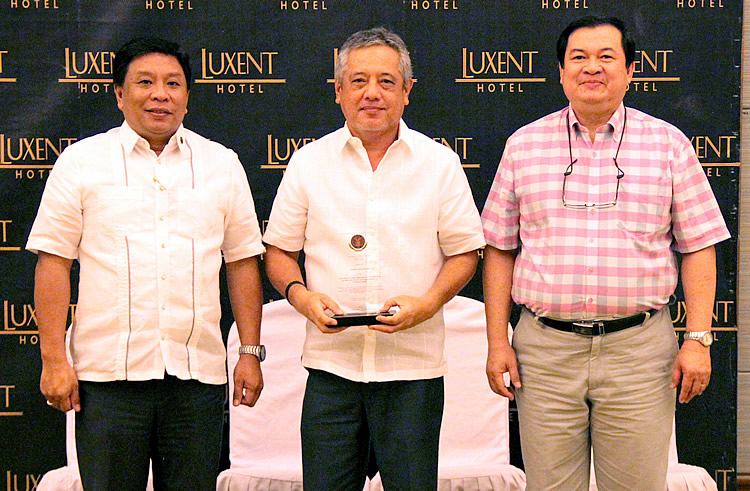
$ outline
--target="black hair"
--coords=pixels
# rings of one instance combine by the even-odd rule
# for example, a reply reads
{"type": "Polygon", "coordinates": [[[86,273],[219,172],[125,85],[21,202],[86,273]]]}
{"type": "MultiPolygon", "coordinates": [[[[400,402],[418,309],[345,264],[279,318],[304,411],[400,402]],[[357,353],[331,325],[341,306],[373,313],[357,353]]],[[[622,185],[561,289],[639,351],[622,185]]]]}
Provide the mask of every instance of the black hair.
{"type": "Polygon", "coordinates": [[[123,86],[130,63],[136,58],[140,56],[152,53],[159,53],[175,57],[181,66],[183,70],[186,80],[187,89],[190,90],[191,80],[191,71],[188,53],[183,52],[178,44],[160,38],[152,37],[140,37],[131,40],[122,45],[115,54],[113,65],[113,81],[115,86],[123,86]]]}
{"type": "Polygon", "coordinates": [[[620,31],[622,40],[622,45],[625,56],[626,67],[629,67],[635,59],[635,41],[622,20],[616,17],[590,16],[586,16],[570,23],[561,33],[557,41],[557,56],[560,66],[564,68],[565,55],[567,48],[569,36],[575,31],[582,28],[592,28],[602,26],[612,26],[616,28],[620,31]]]}

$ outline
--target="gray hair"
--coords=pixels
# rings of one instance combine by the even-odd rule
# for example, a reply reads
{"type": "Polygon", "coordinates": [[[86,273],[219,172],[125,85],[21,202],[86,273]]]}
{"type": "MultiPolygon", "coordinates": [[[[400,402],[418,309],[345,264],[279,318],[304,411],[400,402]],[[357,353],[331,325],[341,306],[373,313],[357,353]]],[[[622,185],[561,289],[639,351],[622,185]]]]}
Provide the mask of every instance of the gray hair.
{"type": "Polygon", "coordinates": [[[335,79],[339,84],[343,83],[344,72],[348,64],[348,59],[350,54],[353,50],[375,46],[385,46],[394,49],[399,55],[399,70],[403,78],[404,89],[412,78],[412,67],[409,52],[404,42],[401,37],[384,27],[377,27],[375,28],[356,32],[347,39],[340,49],[337,56],[335,67],[335,79]]]}

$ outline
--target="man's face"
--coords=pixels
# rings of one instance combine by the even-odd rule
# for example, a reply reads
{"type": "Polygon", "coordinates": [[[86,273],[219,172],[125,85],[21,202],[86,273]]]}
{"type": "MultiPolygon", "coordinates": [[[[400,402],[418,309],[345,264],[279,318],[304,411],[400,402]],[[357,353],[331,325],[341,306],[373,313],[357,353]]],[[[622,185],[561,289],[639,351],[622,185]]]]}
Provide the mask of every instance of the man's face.
{"type": "Polygon", "coordinates": [[[633,75],[634,64],[627,68],[620,30],[613,26],[606,25],[590,28],[581,28],[573,32],[569,37],[564,60],[564,67],[560,66],[560,77],[564,92],[578,115],[585,115],[587,111],[606,112],[614,112],[622,101],[633,75]]]}
{"type": "Polygon", "coordinates": [[[152,148],[161,150],[180,126],[187,111],[188,91],[184,72],[179,62],[175,57],[159,53],[150,53],[134,58],[129,65],[123,85],[114,89],[119,107],[123,113],[126,121],[133,130],[148,141],[152,148]]]}
{"type": "Polygon", "coordinates": [[[335,82],[336,100],[340,105],[350,131],[355,136],[365,140],[391,134],[397,135],[399,121],[409,101],[408,97],[413,81],[409,80],[405,88],[403,78],[399,69],[399,56],[397,51],[387,46],[372,46],[351,51],[343,75],[343,83],[335,82]]]}

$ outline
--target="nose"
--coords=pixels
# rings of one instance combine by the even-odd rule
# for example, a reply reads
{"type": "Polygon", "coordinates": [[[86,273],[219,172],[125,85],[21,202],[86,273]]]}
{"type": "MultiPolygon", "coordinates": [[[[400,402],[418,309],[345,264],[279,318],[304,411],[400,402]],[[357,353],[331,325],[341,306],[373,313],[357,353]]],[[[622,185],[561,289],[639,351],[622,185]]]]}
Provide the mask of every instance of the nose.
{"type": "Polygon", "coordinates": [[[585,63],[584,70],[588,73],[597,73],[601,70],[601,66],[599,61],[597,57],[592,56],[587,59],[586,65],[585,63]]]}
{"type": "Polygon", "coordinates": [[[380,91],[380,87],[379,83],[377,79],[373,78],[374,79],[369,80],[365,88],[365,92],[364,96],[369,100],[378,99],[381,95],[380,91]]]}
{"type": "Polygon", "coordinates": [[[165,100],[169,98],[166,85],[164,82],[158,81],[152,85],[152,89],[151,98],[155,100],[165,100]]]}

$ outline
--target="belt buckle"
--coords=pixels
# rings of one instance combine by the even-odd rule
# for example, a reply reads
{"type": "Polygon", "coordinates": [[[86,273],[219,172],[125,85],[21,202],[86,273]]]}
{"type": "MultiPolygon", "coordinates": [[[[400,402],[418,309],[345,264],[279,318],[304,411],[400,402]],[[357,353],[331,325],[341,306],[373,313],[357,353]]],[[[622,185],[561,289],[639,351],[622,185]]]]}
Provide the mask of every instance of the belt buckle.
{"type": "Polygon", "coordinates": [[[574,333],[586,336],[598,336],[604,334],[604,321],[579,321],[577,322],[572,322],[572,330],[574,333]]]}

